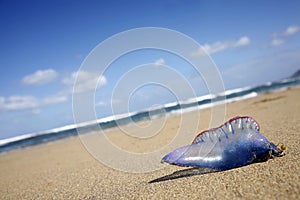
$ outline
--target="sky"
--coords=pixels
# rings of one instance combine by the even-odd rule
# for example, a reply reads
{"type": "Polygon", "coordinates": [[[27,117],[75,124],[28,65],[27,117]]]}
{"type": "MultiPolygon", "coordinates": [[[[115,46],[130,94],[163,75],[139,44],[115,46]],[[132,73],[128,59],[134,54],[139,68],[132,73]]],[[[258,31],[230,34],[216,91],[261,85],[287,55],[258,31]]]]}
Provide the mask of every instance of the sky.
{"type": "MultiPolygon", "coordinates": [[[[113,92],[123,75],[140,65],[150,63],[156,67],[168,66],[189,80],[197,96],[205,95],[208,91],[201,77],[195,77],[195,73],[189,63],[172,53],[153,49],[147,49],[131,52],[122,56],[113,63],[101,77],[87,71],[78,72],[84,60],[96,46],[113,35],[130,29],[146,27],[158,27],[170,29],[183,33],[200,44],[210,56],[220,72],[226,90],[249,86],[253,86],[287,77],[292,74],[300,68],[300,1],[213,1],[197,0],[109,1],[44,0],[42,1],[0,0],[0,72],[0,139],[7,138],[24,134],[38,132],[74,123],[72,108],[72,94],[73,86],[76,76],[82,91],[90,90],[94,84],[98,84],[98,89],[95,93],[95,110],[98,118],[110,116],[112,112],[110,107],[112,102],[123,108],[123,111],[136,111],[178,100],[175,94],[167,88],[156,84],[142,86],[131,92],[130,101],[124,101],[112,98],[113,92]]],[[[196,50],[190,54],[197,57],[203,56],[203,51],[196,50]]],[[[147,73],[139,77],[139,79],[149,78],[147,73]]],[[[169,80],[174,84],[177,88],[176,81],[169,80]]],[[[125,95],[126,90],[118,96],[125,95]]]]}

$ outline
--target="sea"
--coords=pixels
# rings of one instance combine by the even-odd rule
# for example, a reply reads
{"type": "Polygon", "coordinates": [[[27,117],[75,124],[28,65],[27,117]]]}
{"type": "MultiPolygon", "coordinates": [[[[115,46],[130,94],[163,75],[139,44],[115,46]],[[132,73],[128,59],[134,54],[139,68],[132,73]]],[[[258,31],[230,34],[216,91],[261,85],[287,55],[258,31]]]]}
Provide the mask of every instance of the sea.
{"type": "Polygon", "coordinates": [[[268,82],[259,86],[239,88],[231,90],[228,90],[222,93],[213,95],[206,95],[180,102],[169,103],[157,108],[153,108],[150,110],[146,110],[138,112],[125,114],[103,118],[95,121],[69,125],[37,133],[28,134],[0,140],[0,154],[13,150],[25,148],[67,138],[78,136],[77,128],[79,128],[87,133],[94,130],[98,130],[100,125],[102,130],[112,129],[118,126],[128,125],[133,122],[140,122],[167,115],[176,115],[185,112],[190,112],[195,110],[199,110],[212,107],[216,105],[242,100],[255,97],[264,93],[280,91],[286,90],[292,87],[300,86],[300,77],[295,78],[288,78],[272,82],[268,82]]]}

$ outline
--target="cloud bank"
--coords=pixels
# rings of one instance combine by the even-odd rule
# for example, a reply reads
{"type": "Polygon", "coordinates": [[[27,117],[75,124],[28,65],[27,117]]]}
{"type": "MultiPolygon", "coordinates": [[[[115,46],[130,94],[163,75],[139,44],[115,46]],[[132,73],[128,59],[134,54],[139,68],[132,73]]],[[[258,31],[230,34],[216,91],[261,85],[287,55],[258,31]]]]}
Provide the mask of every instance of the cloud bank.
{"type": "Polygon", "coordinates": [[[80,70],[81,71],[76,71],[72,73],[69,77],[64,78],[62,81],[63,84],[68,87],[67,92],[67,93],[71,94],[73,91],[73,87],[76,82],[75,92],[79,92],[77,93],[84,92],[85,92],[93,90],[97,87],[101,87],[107,84],[107,80],[105,76],[101,75],[100,78],[97,73],[80,70]]]}
{"type": "Polygon", "coordinates": [[[30,74],[26,76],[22,79],[22,83],[26,85],[42,85],[50,82],[54,80],[58,75],[58,74],[55,70],[51,69],[47,69],[45,70],[39,70],[32,74],[30,74]]]}
{"type": "Polygon", "coordinates": [[[48,105],[66,102],[69,98],[66,96],[59,96],[61,95],[53,96],[49,96],[39,100],[35,97],[30,95],[12,95],[14,96],[6,97],[0,97],[0,112],[18,111],[27,110],[31,110],[33,113],[38,114],[36,111],[38,110],[42,107],[48,105]]]}
{"type": "Polygon", "coordinates": [[[232,48],[235,48],[248,45],[249,43],[250,45],[250,38],[246,36],[243,36],[237,40],[227,41],[218,41],[214,43],[210,44],[205,44],[199,49],[195,52],[192,53],[193,56],[204,56],[208,54],[213,54],[222,51],[232,48]]]}
{"type": "MultiPolygon", "coordinates": [[[[68,76],[62,79],[62,84],[67,88],[64,90],[62,90],[56,94],[51,96],[47,96],[43,98],[37,98],[31,95],[14,95],[7,97],[0,97],[0,112],[20,111],[29,110],[36,114],[40,113],[42,107],[53,104],[63,103],[68,101],[69,95],[71,95],[73,91],[73,87],[76,80],[76,92],[85,92],[89,91],[94,90],[96,86],[101,87],[107,84],[107,80],[105,76],[99,76],[95,73],[90,72],[81,70],[82,71],[76,71],[72,73],[68,76]]],[[[39,70],[32,74],[26,76],[22,79],[22,83],[28,85],[42,85],[54,80],[58,75],[56,71],[52,69],[45,70],[39,70]]]]}
{"type": "Polygon", "coordinates": [[[154,62],[155,67],[156,66],[164,65],[165,64],[165,60],[162,58],[159,59],[154,62]]]}
{"type": "Polygon", "coordinates": [[[276,32],[272,34],[272,37],[271,46],[278,46],[283,44],[286,43],[287,38],[293,35],[294,35],[300,31],[300,27],[295,25],[292,25],[288,27],[283,31],[281,32],[276,32]]]}

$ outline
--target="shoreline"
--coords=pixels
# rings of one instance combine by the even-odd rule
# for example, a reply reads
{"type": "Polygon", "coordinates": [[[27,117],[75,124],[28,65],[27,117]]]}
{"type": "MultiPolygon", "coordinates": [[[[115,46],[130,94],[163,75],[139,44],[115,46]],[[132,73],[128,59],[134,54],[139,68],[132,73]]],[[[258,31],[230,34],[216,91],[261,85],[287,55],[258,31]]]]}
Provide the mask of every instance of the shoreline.
{"type": "MultiPolygon", "coordinates": [[[[55,198],[90,199],[94,198],[107,199],[134,199],[161,199],[172,198],[176,199],[223,198],[227,199],[238,198],[256,198],[297,199],[300,194],[299,155],[300,105],[300,87],[295,87],[282,91],[263,94],[253,98],[226,104],[226,121],[234,116],[250,115],[260,123],[262,133],[273,143],[283,143],[287,146],[286,155],[282,157],[269,160],[265,162],[252,164],[242,167],[220,172],[199,174],[193,172],[193,169],[163,164],[163,168],[152,172],[136,174],[114,170],[102,164],[89,154],[78,138],[68,138],[50,143],[9,152],[0,155],[0,193],[2,198],[7,199],[48,199],[55,198]],[[148,183],[157,178],[184,173],[188,173],[184,176],[154,183],[148,183]]],[[[142,152],[155,149],[171,139],[173,134],[179,127],[180,118],[176,116],[169,116],[166,120],[166,127],[148,141],[136,140],[131,139],[118,130],[108,131],[109,139],[116,144],[127,151],[142,152]]],[[[183,114],[190,119],[196,112],[201,116],[197,131],[199,132],[209,127],[211,115],[210,108],[183,114]]],[[[191,132],[188,137],[195,137],[198,132],[191,132]]],[[[192,138],[185,139],[190,142],[192,138]]]]}
{"type": "MultiPolygon", "coordinates": [[[[19,150],[32,147],[54,142],[60,140],[68,139],[69,138],[78,137],[78,135],[75,124],[71,124],[65,126],[43,131],[36,133],[31,133],[13,137],[0,140],[0,151],[0,155],[13,151],[19,150]],[[21,142],[25,140],[35,139],[37,137],[45,137],[53,135],[55,133],[59,133],[63,134],[62,131],[72,131],[74,128],[73,133],[64,136],[61,138],[46,140],[40,143],[32,144],[24,146],[16,147],[7,147],[8,150],[2,150],[1,148],[6,148],[5,146],[10,146],[12,144],[21,142]]],[[[157,118],[171,117],[188,113],[195,112],[206,109],[211,109],[220,105],[226,105],[230,103],[242,101],[249,99],[254,98],[267,94],[280,92],[288,90],[294,88],[300,87],[300,85],[292,85],[266,91],[254,92],[249,93],[244,95],[231,98],[227,98],[223,100],[219,101],[214,101],[212,98],[212,102],[201,105],[189,107],[184,108],[167,113],[162,116],[158,114],[152,119],[150,121],[157,118]]],[[[79,125],[79,127],[94,126],[97,124],[101,124],[102,121],[106,123],[111,121],[106,121],[103,119],[114,119],[113,115],[96,120],[98,122],[84,122],[79,125]]],[[[249,90],[255,87],[245,87],[241,88],[232,89],[227,91],[219,95],[230,95],[237,91],[242,92],[246,90],[249,90]]],[[[120,125],[119,126],[130,126],[134,123],[146,123],[150,120],[141,120],[141,121],[120,125]]],[[[112,131],[118,129],[118,125],[114,127],[103,128],[103,131],[106,132],[112,131]]],[[[205,95],[202,97],[195,98],[204,100],[204,97],[210,95],[205,95]]],[[[178,105],[174,102],[168,104],[172,105],[178,105]]],[[[261,87],[268,84],[267,83],[256,87],[259,87],[261,87]]],[[[141,113],[146,111],[141,111],[139,112],[135,112],[136,114],[141,113]]],[[[117,116],[114,118],[119,119],[117,116]]],[[[151,110],[147,111],[151,112],[151,110]]]]}

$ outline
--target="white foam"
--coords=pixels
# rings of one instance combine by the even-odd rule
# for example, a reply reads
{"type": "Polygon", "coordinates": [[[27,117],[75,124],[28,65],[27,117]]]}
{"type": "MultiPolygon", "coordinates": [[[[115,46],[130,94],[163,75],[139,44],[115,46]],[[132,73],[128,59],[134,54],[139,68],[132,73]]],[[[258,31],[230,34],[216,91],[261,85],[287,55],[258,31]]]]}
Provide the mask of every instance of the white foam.
{"type": "Polygon", "coordinates": [[[189,99],[185,101],[181,101],[180,104],[187,104],[199,102],[203,100],[210,99],[212,99],[216,97],[218,95],[208,94],[207,95],[199,96],[200,97],[189,98],[189,99]]]}
{"type": "Polygon", "coordinates": [[[224,101],[219,101],[211,103],[195,106],[194,107],[184,108],[179,110],[175,110],[170,112],[170,115],[177,115],[194,111],[201,110],[209,108],[220,105],[243,100],[256,97],[257,95],[258,97],[258,93],[254,92],[253,92],[246,95],[240,96],[242,97],[238,97],[222,100],[224,101]]]}
{"type": "Polygon", "coordinates": [[[248,90],[252,88],[253,87],[248,86],[247,87],[239,88],[232,89],[230,90],[226,90],[225,92],[218,94],[221,95],[223,96],[224,95],[230,95],[231,94],[240,92],[248,90]]]}
{"type": "Polygon", "coordinates": [[[0,146],[4,145],[5,144],[20,140],[21,140],[35,136],[37,134],[26,134],[18,136],[17,136],[5,139],[1,139],[0,142],[0,146]]]}
{"type": "MultiPolygon", "coordinates": [[[[113,115],[95,120],[74,124],[67,125],[62,127],[52,129],[36,133],[23,135],[5,139],[0,140],[0,146],[8,143],[40,135],[50,134],[86,126],[91,125],[127,118],[136,114],[153,110],[167,108],[172,107],[178,105],[188,105],[193,103],[200,102],[203,100],[212,100],[212,102],[206,104],[174,110],[165,114],[170,115],[176,115],[197,110],[206,109],[215,106],[251,98],[258,96],[258,92],[252,92],[246,95],[218,101],[213,101],[216,97],[220,96],[224,96],[244,91],[245,91],[250,89],[254,87],[242,87],[244,88],[239,88],[228,90],[217,95],[213,94],[209,94],[201,96],[188,99],[184,101],[180,101],[170,102],[160,106],[149,108],[148,110],[144,110],[135,112],[130,112],[122,114],[113,115]]],[[[271,91],[280,91],[285,90],[291,86],[282,87],[271,91]]],[[[284,79],[278,82],[282,83],[291,81],[291,79],[284,79]]],[[[270,85],[269,81],[266,85],[270,85]]],[[[162,115],[157,114],[160,116],[162,115]]]]}

